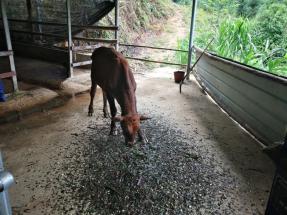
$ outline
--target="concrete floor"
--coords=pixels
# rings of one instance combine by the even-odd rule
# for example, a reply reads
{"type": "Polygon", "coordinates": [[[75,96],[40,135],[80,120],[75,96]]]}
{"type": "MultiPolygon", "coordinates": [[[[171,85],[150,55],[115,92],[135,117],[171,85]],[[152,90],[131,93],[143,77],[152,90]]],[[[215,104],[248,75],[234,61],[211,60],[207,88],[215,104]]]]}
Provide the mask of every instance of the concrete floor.
{"type": "MultiPolygon", "coordinates": [[[[265,209],[273,178],[274,166],[269,158],[263,154],[258,143],[253,139],[224,113],[206,96],[201,91],[194,80],[183,86],[183,93],[179,94],[177,85],[172,80],[172,68],[161,68],[148,73],[135,74],[138,85],[137,96],[139,110],[143,112],[149,109],[155,115],[168,121],[176,128],[180,129],[188,136],[192,137],[194,145],[199,149],[201,158],[213,163],[216,169],[222,176],[231,178],[232,182],[229,189],[224,195],[227,201],[218,207],[218,211],[224,213],[225,209],[231,207],[234,214],[264,214],[265,209]]],[[[51,187],[56,183],[60,173],[54,173],[53,168],[63,165],[66,152],[70,150],[70,146],[78,132],[84,129],[96,119],[87,117],[87,110],[89,99],[88,94],[83,94],[70,100],[65,106],[41,113],[37,113],[18,122],[0,126],[0,148],[4,156],[6,169],[12,172],[17,182],[10,190],[12,205],[14,214],[66,214],[66,211],[54,212],[52,200],[56,198],[51,187]]],[[[99,89],[96,98],[96,116],[102,116],[102,101],[99,89]]],[[[68,214],[78,214],[78,211],[70,211],[68,214]]],[[[195,214],[205,214],[199,212],[195,214]]]]}

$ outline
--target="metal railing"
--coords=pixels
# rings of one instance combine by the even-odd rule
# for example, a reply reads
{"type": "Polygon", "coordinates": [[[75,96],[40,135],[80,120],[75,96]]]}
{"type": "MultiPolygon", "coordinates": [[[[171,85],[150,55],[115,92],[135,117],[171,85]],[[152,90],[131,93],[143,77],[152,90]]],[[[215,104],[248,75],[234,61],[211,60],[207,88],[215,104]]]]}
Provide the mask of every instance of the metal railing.
{"type": "MultiPolygon", "coordinates": [[[[128,44],[123,43],[119,43],[120,46],[127,47],[142,48],[158,50],[172,51],[177,52],[181,52],[188,53],[188,51],[187,50],[177,49],[170,48],[158,47],[144,45],[128,44]]],[[[169,65],[174,65],[178,66],[185,67],[188,65],[186,64],[182,64],[173,62],[161,61],[149,59],[133,57],[129,56],[124,56],[128,59],[139,61],[154,63],[164,64],[169,65]]]]}
{"type": "MultiPolygon", "coordinates": [[[[87,60],[82,62],[73,62],[73,53],[75,53],[96,48],[99,45],[86,45],[74,46],[73,40],[80,41],[102,43],[106,43],[111,44],[115,46],[117,50],[119,46],[124,47],[129,47],[149,49],[170,51],[188,53],[188,50],[175,49],[171,48],[157,47],[145,45],[141,45],[120,43],[118,41],[119,20],[118,19],[118,4],[116,4],[115,17],[115,26],[111,26],[77,25],[71,24],[71,15],[70,0],[66,0],[67,23],[63,23],[47,22],[30,20],[14,19],[9,19],[10,22],[21,23],[25,23],[39,25],[59,26],[63,27],[67,26],[67,29],[63,29],[63,34],[56,34],[53,32],[34,32],[32,27],[30,31],[20,30],[10,30],[14,33],[23,34],[27,34],[32,36],[36,35],[37,36],[45,37],[56,38],[68,41],[69,63],[70,76],[73,76],[73,67],[76,67],[91,64],[91,60],[87,60]],[[98,30],[115,31],[115,39],[97,38],[91,38],[76,36],[72,36],[72,27],[82,30],[92,29],[94,30],[98,30]],[[67,33],[64,32],[67,31],[67,33]]],[[[188,65],[174,62],[160,61],[152,59],[140,58],[138,57],[126,56],[127,59],[146,62],[163,64],[180,66],[185,67],[188,65]]]]}
{"type": "MultiPolygon", "coordinates": [[[[52,32],[47,33],[43,32],[37,32],[32,30],[33,28],[29,31],[25,30],[21,30],[11,29],[11,33],[21,34],[25,34],[33,36],[37,36],[55,38],[68,41],[69,63],[69,76],[72,77],[73,75],[73,68],[78,66],[87,65],[91,63],[91,61],[77,62],[73,62],[73,52],[90,49],[91,45],[83,46],[83,45],[78,47],[73,45],[73,40],[78,41],[92,42],[101,43],[115,44],[115,47],[117,47],[118,41],[118,35],[116,32],[120,29],[117,25],[118,21],[118,16],[116,16],[115,25],[117,26],[110,26],[88,25],[77,25],[71,24],[71,11],[70,0],[66,0],[67,23],[63,23],[47,22],[30,20],[14,19],[9,19],[10,22],[21,23],[25,23],[33,25],[33,24],[38,25],[59,26],[63,27],[68,26],[64,29],[62,34],[56,34],[52,32]],[[97,38],[91,38],[76,36],[72,36],[72,27],[81,30],[85,30],[89,29],[96,30],[115,31],[115,39],[97,38]],[[68,33],[64,33],[65,31],[68,33]]],[[[116,11],[118,8],[116,5],[116,11]]]]}
{"type": "Polygon", "coordinates": [[[120,46],[130,47],[141,48],[155,49],[158,50],[165,50],[169,51],[182,52],[188,53],[188,50],[175,49],[169,48],[157,47],[151,46],[141,45],[131,44],[119,43],[120,46]]]}

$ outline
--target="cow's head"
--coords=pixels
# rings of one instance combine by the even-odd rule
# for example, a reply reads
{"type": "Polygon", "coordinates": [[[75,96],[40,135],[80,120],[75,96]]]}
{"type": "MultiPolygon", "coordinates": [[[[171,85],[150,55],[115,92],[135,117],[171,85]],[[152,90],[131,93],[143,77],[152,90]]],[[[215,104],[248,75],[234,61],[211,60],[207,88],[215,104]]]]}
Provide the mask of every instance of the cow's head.
{"type": "Polygon", "coordinates": [[[146,120],[150,118],[136,114],[135,115],[117,116],[113,118],[113,121],[118,122],[120,122],[124,137],[125,137],[125,140],[126,144],[131,145],[133,145],[135,142],[136,136],[140,128],[140,121],[146,120]]]}

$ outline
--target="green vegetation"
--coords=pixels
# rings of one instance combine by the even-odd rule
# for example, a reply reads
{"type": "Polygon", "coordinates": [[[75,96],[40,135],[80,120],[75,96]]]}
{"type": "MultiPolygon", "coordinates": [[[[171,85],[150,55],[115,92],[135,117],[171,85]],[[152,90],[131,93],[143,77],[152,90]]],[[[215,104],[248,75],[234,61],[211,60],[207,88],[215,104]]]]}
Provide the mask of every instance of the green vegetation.
{"type": "Polygon", "coordinates": [[[133,41],[142,34],[142,32],[146,30],[151,28],[153,23],[157,20],[163,19],[172,14],[171,0],[160,0],[156,1],[146,0],[136,0],[138,1],[130,0],[120,1],[120,7],[121,27],[122,31],[121,32],[121,36],[122,42],[133,41]]]}
{"type": "MultiPolygon", "coordinates": [[[[268,72],[287,77],[287,0],[208,0],[200,0],[197,14],[195,40],[195,45],[203,48],[212,37],[216,38],[210,48],[211,51],[221,56],[252,66],[268,71],[268,72]]],[[[188,38],[178,41],[178,48],[184,49],[188,49],[188,38]]],[[[177,60],[182,63],[187,63],[187,57],[182,54],[177,54],[177,60]]]]}
{"type": "MultiPolygon", "coordinates": [[[[164,19],[172,14],[171,0],[159,0],[155,1],[149,0],[127,0],[123,1],[119,1],[120,13],[120,36],[121,42],[126,43],[133,41],[135,41],[140,37],[143,32],[151,28],[156,21],[164,19]]],[[[114,25],[114,15],[108,15],[101,20],[96,24],[103,25],[114,25]]],[[[112,39],[114,35],[113,32],[99,31],[98,37],[108,38],[112,39]]]]}
{"type": "MultiPolygon", "coordinates": [[[[183,64],[187,64],[188,60],[188,54],[184,52],[176,52],[176,59],[178,63],[183,64]]],[[[177,41],[177,48],[183,50],[188,50],[189,44],[189,39],[188,37],[184,39],[182,39],[177,41]]]]}
{"type": "Polygon", "coordinates": [[[173,0],[174,2],[182,5],[190,5],[191,1],[192,0],[173,0]]]}

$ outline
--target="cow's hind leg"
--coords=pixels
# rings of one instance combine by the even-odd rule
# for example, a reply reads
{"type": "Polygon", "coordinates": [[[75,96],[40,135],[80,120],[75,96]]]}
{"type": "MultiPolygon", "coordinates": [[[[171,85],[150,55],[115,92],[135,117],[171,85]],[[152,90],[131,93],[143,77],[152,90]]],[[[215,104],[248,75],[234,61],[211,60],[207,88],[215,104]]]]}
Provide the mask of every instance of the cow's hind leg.
{"type": "Polygon", "coordinates": [[[116,126],[115,121],[112,119],[116,116],[117,110],[115,103],[115,100],[111,95],[107,94],[107,98],[109,103],[111,116],[112,117],[111,120],[111,126],[110,135],[117,135],[116,126]]]}
{"type": "Polygon", "coordinates": [[[108,110],[107,107],[107,95],[105,91],[102,91],[103,95],[103,113],[105,118],[108,118],[109,116],[108,110]]]}
{"type": "Polygon", "coordinates": [[[93,103],[96,91],[97,86],[96,84],[92,84],[92,86],[90,92],[90,101],[88,115],[91,116],[93,115],[94,111],[93,107],[93,103]]]}

